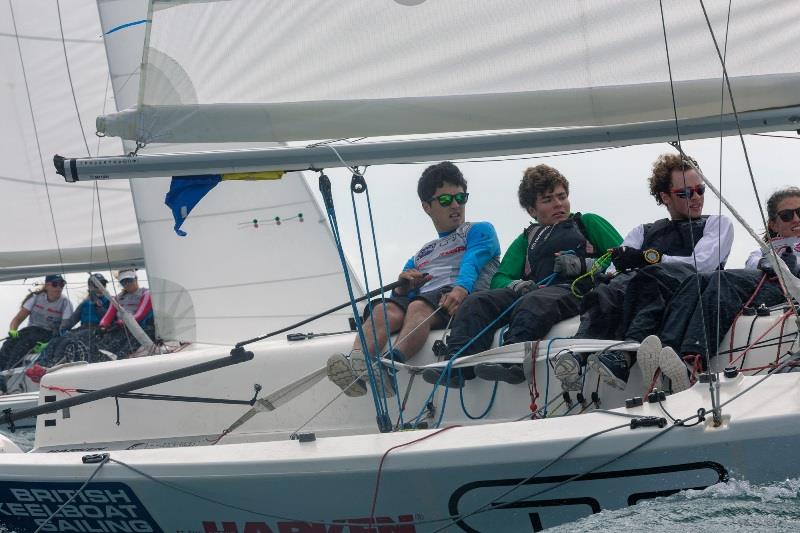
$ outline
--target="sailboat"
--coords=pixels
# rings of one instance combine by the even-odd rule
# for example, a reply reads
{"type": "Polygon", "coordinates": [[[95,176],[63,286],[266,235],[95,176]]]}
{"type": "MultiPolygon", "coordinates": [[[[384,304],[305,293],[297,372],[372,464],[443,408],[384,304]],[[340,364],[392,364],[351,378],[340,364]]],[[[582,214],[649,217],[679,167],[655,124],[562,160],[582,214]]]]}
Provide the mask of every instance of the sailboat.
{"type": "MultiPolygon", "coordinates": [[[[124,182],[101,184],[82,183],[77,187],[68,187],[49,172],[49,161],[52,151],[63,145],[88,155],[109,155],[122,151],[120,139],[81,136],[81,131],[90,131],[95,116],[113,108],[113,95],[108,84],[108,70],[99,31],[92,32],[92,26],[99,27],[96,7],[86,2],[63,13],[63,26],[83,29],[69,31],[65,42],[72,54],[65,58],[56,6],[22,6],[17,2],[3,7],[0,35],[0,64],[4,73],[4,81],[0,90],[0,156],[2,160],[0,209],[3,214],[4,228],[0,237],[0,281],[7,282],[41,277],[53,273],[89,272],[143,266],[143,254],[128,184],[124,182]],[[59,82],[70,77],[69,66],[83,80],[75,86],[59,82]]],[[[0,398],[2,408],[20,408],[37,404],[39,386],[23,373],[29,361],[23,361],[20,366],[0,373],[9,393],[0,398]]],[[[4,318],[15,312],[24,294],[18,285],[9,284],[0,288],[3,299],[10,302],[10,307],[2,309],[4,318]]],[[[66,292],[74,300],[82,296],[69,284],[66,292]]]]}
{"type": "MultiPolygon", "coordinates": [[[[544,342],[497,347],[452,363],[455,368],[485,361],[526,365],[529,383],[499,387],[477,380],[459,391],[437,390],[415,378],[423,365],[446,366],[432,357],[433,335],[413,366],[400,368],[398,401],[388,404],[389,427],[377,415],[373,398],[347,399],[319,371],[329,354],[349,349],[353,333],[241,343],[364,294],[371,287],[344,289],[352,268],[340,256],[335,237],[304,178],[291,172],[275,182],[222,183],[194,208],[178,237],[163,202],[171,176],[271,170],[294,171],[573,149],[756,132],[796,129],[800,106],[796,85],[800,70],[784,22],[800,15],[794,2],[733,5],[723,2],[670,2],[661,12],[658,2],[572,3],[401,1],[325,3],[166,1],[98,2],[117,110],[97,120],[99,132],[124,138],[126,156],[60,158],[59,169],[69,181],[131,179],[131,187],[161,336],[194,343],[175,355],[65,368],[43,378],[34,451],[22,454],[9,440],[0,441],[0,510],[7,525],[22,531],[341,531],[536,530],[689,488],[703,488],[736,476],[757,484],[800,475],[792,453],[798,439],[797,373],[751,374],[731,369],[676,395],[636,399],[645,385],[634,377],[624,392],[610,389],[590,372],[584,398],[563,396],[548,363],[558,350],[598,351],[610,341],[574,341],[576,319],[557,325],[544,342]],[[703,14],[707,6],[713,35],[730,34],[724,73],[703,14]],[[327,143],[318,139],[422,135],[412,139],[327,143]],[[662,28],[666,30],[671,69],[668,75],[662,28]]],[[[796,327],[786,309],[745,317],[722,344],[743,347],[781,327],[776,345],[757,345],[748,353],[748,366],[766,365],[795,350],[796,327]]],[[[340,329],[348,314],[337,311],[314,325],[324,331],[340,329]]]]}

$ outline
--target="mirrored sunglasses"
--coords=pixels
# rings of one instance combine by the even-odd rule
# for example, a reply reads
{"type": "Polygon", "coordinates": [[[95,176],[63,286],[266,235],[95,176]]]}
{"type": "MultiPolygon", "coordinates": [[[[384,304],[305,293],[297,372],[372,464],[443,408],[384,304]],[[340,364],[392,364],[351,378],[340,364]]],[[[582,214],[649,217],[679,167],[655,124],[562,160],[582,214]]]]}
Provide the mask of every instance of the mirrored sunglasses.
{"type": "Polygon", "coordinates": [[[132,283],[136,280],[132,278],[127,278],[119,281],[120,285],[124,286],[132,283]]]}
{"type": "Polygon", "coordinates": [[[778,217],[784,222],[788,222],[792,221],[795,215],[800,219],[800,208],[796,208],[794,209],[788,209],[782,210],[777,212],[778,217]]]}
{"type": "Polygon", "coordinates": [[[431,198],[428,202],[438,201],[439,205],[445,207],[450,205],[454,200],[460,205],[466,204],[470,193],[463,192],[459,192],[454,194],[442,194],[438,196],[431,198]]]}
{"type": "Polygon", "coordinates": [[[700,184],[694,187],[687,187],[671,189],[671,193],[676,195],[679,198],[686,199],[690,198],[695,192],[698,196],[702,196],[704,194],[706,187],[704,184],[700,184]]]}

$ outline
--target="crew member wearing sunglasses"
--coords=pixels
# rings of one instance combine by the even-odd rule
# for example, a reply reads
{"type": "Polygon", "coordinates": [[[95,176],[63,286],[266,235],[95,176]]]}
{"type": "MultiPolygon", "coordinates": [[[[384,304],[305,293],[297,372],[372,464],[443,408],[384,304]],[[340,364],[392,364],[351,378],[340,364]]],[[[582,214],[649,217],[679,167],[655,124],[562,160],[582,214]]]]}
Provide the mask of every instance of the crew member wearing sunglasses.
{"type": "MultiPolygon", "coordinates": [[[[657,364],[650,365],[662,368],[662,373],[671,380],[673,391],[680,391],[691,386],[692,371],[704,369],[707,358],[715,356],[717,347],[747,302],[751,299],[749,306],[754,308],[763,304],[769,307],[786,301],[777,273],[770,261],[759,248],[749,256],[744,268],[701,274],[698,279],[686,279],[672,299],[658,336],[647,339],[648,343],[660,348],[657,364]],[[701,291],[698,297],[698,285],[701,291]]],[[[788,187],[773,193],[767,202],[768,226],[764,239],[788,267],[788,275],[800,278],[800,191],[799,187],[788,187]]]]}
{"type": "MultiPolygon", "coordinates": [[[[149,290],[139,286],[136,270],[130,269],[119,271],[117,278],[123,290],[114,298],[121,307],[131,314],[150,338],[154,339],[155,335],[152,304],[149,290]]],[[[116,354],[118,358],[125,358],[141,346],[134,336],[127,332],[123,321],[118,315],[116,306],[111,305],[99,323],[99,333],[103,336],[97,343],[97,348],[116,354]]]]}
{"type": "MultiPolygon", "coordinates": [[[[581,319],[577,338],[615,339],[639,342],[658,331],[668,302],[684,280],[698,272],[711,272],[723,267],[729,255],[733,240],[733,225],[727,217],[718,215],[703,216],[705,187],[698,173],[692,168],[698,166],[695,160],[675,154],[663,154],[654,162],[649,180],[649,189],[657,204],[667,208],[670,217],[635,227],[625,238],[621,246],[611,249],[615,275],[608,284],[599,286],[582,300],[581,319]]],[[[637,360],[637,354],[611,350],[590,355],[587,362],[612,387],[625,389],[633,362],[637,360]]],[[[566,352],[557,358],[554,373],[564,383],[574,383],[580,381],[584,361],[582,356],[566,352]]],[[[658,355],[652,356],[650,346],[645,342],[638,352],[639,357],[643,380],[649,384],[655,369],[651,368],[658,355]]]]}
{"type": "Polygon", "coordinates": [[[367,356],[373,363],[377,395],[394,395],[394,379],[377,360],[387,342],[387,327],[393,334],[399,331],[398,340],[386,357],[395,361],[404,362],[415,355],[425,343],[431,330],[445,327],[468,294],[480,290],[487,289],[499,263],[499,242],[493,226],[487,222],[465,222],[465,211],[468,199],[467,184],[460,170],[451,162],[443,162],[426,168],[419,180],[417,191],[424,212],[430,217],[438,237],[427,243],[407,262],[398,278],[404,284],[394,290],[391,297],[370,302],[365,311],[364,326],[365,348],[357,336],[350,354],[335,353],[328,359],[327,370],[329,379],[342,389],[346,395],[353,397],[366,395],[370,379],[366,363],[367,356]]]}
{"type": "Polygon", "coordinates": [[[0,350],[0,366],[3,370],[19,366],[24,356],[40,343],[46,343],[57,333],[63,321],[69,319],[73,312],[73,306],[67,297],[62,294],[66,282],[62,276],[57,274],[46,275],[44,286],[26,296],[19,311],[10,322],[8,336],[0,350]],[[27,318],[28,326],[22,329],[18,328],[27,318]]]}
{"type": "Polygon", "coordinates": [[[60,328],[61,334],[49,341],[46,348],[41,354],[36,363],[26,370],[26,374],[33,382],[39,382],[49,367],[64,363],[80,361],[94,362],[90,354],[96,352],[95,348],[97,327],[110,306],[110,302],[103,292],[107,282],[106,278],[100,273],[94,273],[89,276],[87,283],[88,292],[83,300],[78,304],[70,317],[62,321],[60,328]]]}

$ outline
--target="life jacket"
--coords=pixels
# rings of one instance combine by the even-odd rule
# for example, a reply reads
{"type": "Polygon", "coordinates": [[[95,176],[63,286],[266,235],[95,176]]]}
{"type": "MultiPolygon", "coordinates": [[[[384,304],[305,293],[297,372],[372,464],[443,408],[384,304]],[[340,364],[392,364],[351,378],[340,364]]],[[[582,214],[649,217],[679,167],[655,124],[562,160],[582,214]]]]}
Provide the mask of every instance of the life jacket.
{"type": "Polygon", "coordinates": [[[105,314],[110,306],[110,302],[108,298],[104,296],[94,296],[90,295],[82,302],[80,318],[81,325],[97,325],[105,314]]]}
{"type": "MultiPolygon", "coordinates": [[[[421,248],[413,258],[414,268],[432,275],[432,279],[422,287],[421,292],[430,292],[449,285],[453,285],[459,275],[463,257],[466,250],[467,236],[473,223],[466,222],[455,230],[444,236],[429,242],[421,248]]],[[[489,288],[490,282],[499,265],[499,259],[494,257],[482,269],[472,291],[484,290],[489,288]]]]}
{"type": "Polygon", "coordinates": [[[642,249],[655,248],[665,255],[682,256],[691,256],[694,250],[694,246],[703,236],[708,216],[705,215],[697,219],[674,221],[666,218],[644,225],[644,233],[642,249]]]}
{"type": "MultiPolygon", "coordinates": [[[[580,213],[575,213],[565,220],[554,225],[542,225],[534,222],[524,230],[528,242],[523,279],[528,280],[539,281],[553,273],[556,252],[571,250],[583,260],[588,257],[596,257],[594,248],[586,237],[586,231],[581,219],[580,213]]],[[[555,282],[565,282],[573,279],[560,276],[555,282]]]]}

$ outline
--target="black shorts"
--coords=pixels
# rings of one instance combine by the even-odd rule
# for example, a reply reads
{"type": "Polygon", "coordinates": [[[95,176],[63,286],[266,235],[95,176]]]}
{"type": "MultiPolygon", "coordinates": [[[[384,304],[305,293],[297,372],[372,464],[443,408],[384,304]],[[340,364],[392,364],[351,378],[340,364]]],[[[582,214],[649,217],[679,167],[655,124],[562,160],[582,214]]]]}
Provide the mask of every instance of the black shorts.
{"type": "MultiPolygon", "coordinates": [[[[390,302],[399,307],[405,313],[412,301],[419,300],[425,301],[432,309],[436,309],[439,305],[442,295],[450,291],[453,287],[448,285],[439,289],[427,292],[419,293],[411,298],[399,295],[393,295],[382,299],[380,298],[373,299],[365,308],[362,320],[366,321],[370,314],[371,308],[377,307],[383,302],[390,302]]],[[[444,309],[439,309],[436,313],[437,320],[431,324],[432,329],[444,329],[449,323],[451,318],[448,312],[444,309]]]]}

